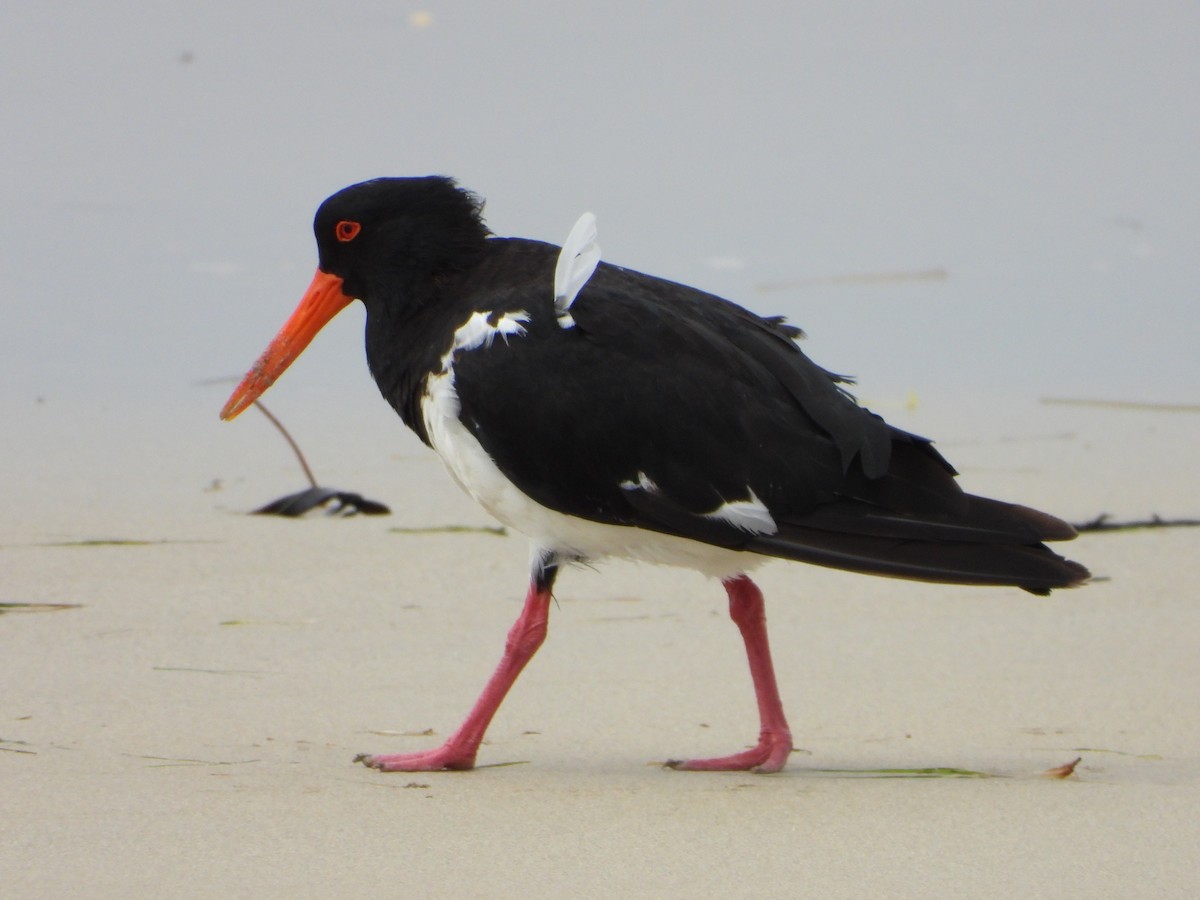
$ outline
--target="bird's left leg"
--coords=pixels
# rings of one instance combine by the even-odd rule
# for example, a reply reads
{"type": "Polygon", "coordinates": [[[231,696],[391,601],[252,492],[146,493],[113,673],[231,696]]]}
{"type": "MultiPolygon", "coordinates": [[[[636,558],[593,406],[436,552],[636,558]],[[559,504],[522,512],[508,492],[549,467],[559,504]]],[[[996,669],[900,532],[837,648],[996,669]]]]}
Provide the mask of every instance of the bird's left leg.
{"type": "Polygon", "coordinates": [[[509,632],[502,659],[470,712],[457,731],[440,747],[431,750],[405,754],[377,755],[360,754],[355,760],[367,766],[385,771],[410,771],[461,770],[474,768],[477,752],[486,730],[504,698],[522,670],[544,641],[547,629],[551,590],[557,571],[557,563],[548,555],[535,562],[533,575],[522,612],[509,632]]]}
{"type": "Polygon", "coordinates": [[[745,574],[722,581],[729,598],[731,617],[741,632],[745,645],[760,717],[760,733],[757,745],[751,749],[724,757],[667,761],[666,766],[677,769],[699,771],[746,770],[762,773],[778,772],[783,768],[793,748],[791,733],[782,708],[769,647],[762,594],[756,584],[745,574]]]}

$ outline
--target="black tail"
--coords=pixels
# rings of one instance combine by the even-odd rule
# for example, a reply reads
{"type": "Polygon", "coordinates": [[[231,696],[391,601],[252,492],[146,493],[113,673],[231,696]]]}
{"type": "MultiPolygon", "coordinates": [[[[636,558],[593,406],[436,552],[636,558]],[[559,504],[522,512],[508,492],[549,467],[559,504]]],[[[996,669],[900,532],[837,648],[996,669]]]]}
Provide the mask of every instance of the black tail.
{"type": "Polygon", "coordinates": [[[826,505],[809,515],[781,522],[776,534],[755,536],[745,547],[753,552],[864,573],[941,583],[1015,586],[1036,594],[1048,594],[1052,589],[1076,586],[1090,579],[1090,572],[1082,565],[1057,555],[1041,542],[1073,539],[1076,531],[1067,523],[1038,510],[971,495],[961,495],[966,502],[954,514],[926,512],[916,514],[891,512],[869,504],[847,500],[826,505]]]}

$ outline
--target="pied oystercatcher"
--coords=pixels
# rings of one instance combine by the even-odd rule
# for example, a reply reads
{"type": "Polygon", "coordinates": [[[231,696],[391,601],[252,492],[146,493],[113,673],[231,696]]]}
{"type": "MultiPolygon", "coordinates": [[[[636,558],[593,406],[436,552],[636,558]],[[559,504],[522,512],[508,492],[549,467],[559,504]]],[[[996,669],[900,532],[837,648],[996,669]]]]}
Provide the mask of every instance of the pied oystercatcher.
{"type": "Polygon", "coordinates": [[[480,200],[447,177],[373,179],[338,191],[319,207],[314,223],[320,266],[298,307],[220,413],[230,420],[268,388],[333,316],[356,298],[366,306],[366,356],[380,391],[411,429],[438,453],[454,480],[500,521],[530,537],[532,574],[524,606],[508,637],[502,660],[462,725],[441,747],[423,752],[358,757],[368,766],[391,771],[472,769],[485,729],[520,672],[544,640],[552,588],[560,566],[609,556],[689,567],[721,579],[746,648],[762,726],[755,747],[723,757],[669,762],[679,769],[779,771],[792,751],[792,739],[779,697],[768,645],[762,595],[746,573],[770,557],[927,582],[1016,586],[1040,595],[1087,580],[1085,567],[1056,555],[1041,542],[1073,538],[1071,525],[1034,509],[963,493],[952,468],[926,439],[892,427],[848,396],[839,377],[813,364],[798,347],[799,329],[692,288],[599,261],[594,218],[582,216],[563,248],[531,240],[492,237],[482,220],[480,200]]]}

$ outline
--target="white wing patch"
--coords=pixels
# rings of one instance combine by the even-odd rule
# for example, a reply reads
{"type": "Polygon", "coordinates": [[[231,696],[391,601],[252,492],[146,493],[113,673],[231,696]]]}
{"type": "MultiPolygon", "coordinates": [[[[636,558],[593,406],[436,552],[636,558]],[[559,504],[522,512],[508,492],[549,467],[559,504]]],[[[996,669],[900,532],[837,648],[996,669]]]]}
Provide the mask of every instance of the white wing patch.
{"type": "Polygon", "coordinates": [[[704,518],[721,520],[741,530],[754,534],[775,534],[778,530],[778,526],[767,508],[748,486],[749,500],[726,502],[712,512],[704,514],[704,518]]]}
{"type": "Polygon", "coordinates": [[[481,346],[488,348],[499,334],[507,343],[509,335],[521,336],[526,332],[524,325],[531,318],[527,312],[523,310],[509,313],[502,313],[477,311],[455,331],[451,346],[440,360],[443,373],[450,371],[453,358],[459,351],[476,349],[481,346]]]}
{"type": "Polygon", "coordinates": [[[658,493],[659,490],[656,484],[643,472],[638,471],[637,480],[627,480],[619,484],[619,487],[626,491],[641,490],[650,493],[658,493]]]}
{"type": "Polygon", "coordinates": [[[566,330],[575,325],[569,309],[580,291],[593,274],[600,260],[601,250],[596,242],[597,232],[596,217],[590,212],[585,212],[575,223],[561,249],[556,266],[554,280],[554,299],[558,324],[566,330]]]}
{"type": "MultiPolygon", "coordinates": [[[[745,500],[725,502],[711,512],[703,514],[703,518],[722,521],[750,534],[776,534],[778,527],[769,510],[748,485],[749,499],[745,500]]],[[[639,471],[636,478],[619,483],[620,488],[626,491],[641,491],[652,494],[661,494],[660,488],[643,472],[639,471]]]]}

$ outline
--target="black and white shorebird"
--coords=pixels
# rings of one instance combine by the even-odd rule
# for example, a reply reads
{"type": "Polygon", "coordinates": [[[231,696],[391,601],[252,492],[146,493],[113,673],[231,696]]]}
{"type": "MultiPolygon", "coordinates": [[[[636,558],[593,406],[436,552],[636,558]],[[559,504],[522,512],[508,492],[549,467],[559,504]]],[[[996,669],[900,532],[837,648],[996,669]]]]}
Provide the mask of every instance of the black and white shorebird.
{"type": "Polygon", "coordinates": [[[670,762],[677,769],[779,771],[792,751],[792,738],[778,693],[768,644],[762,595],[747,573],[772,556],[875,575],[954,584],[1011,585],[1038,594],[1083,583],[1089,572],[1043,545],[1075,536],[1068,523],[1030,508],[963,493],[952,468],[926,439],[890,426],[848,396],[838,377],[810,362],[796,343],[800,330],[699,290],[599,261],[593,216],[582,217],[562,248],[532,240],[493,237],[481,218],[481,201],[446,177],[381,178],[351,186],[326,199],[314,217],[319,269],[297,309],[228,401],[221,415],[232,419],[270,386],[333,316],[356,298],[366,307],[366,355],[378,388],[410,428],[438,453],[454,480],[497,519],[531,539],[531,580],[522,612],[509,633],[502,660],[461,727],[441,747],[423,752],[358,757],[368,766],[391,771],[471,769],[488,725],[517,676],[545,639],[552,586],[561,565],[614,557],[688,567],[721,580],[746,649],[762,727],[755,747],[723,757],[670,762]]]}

